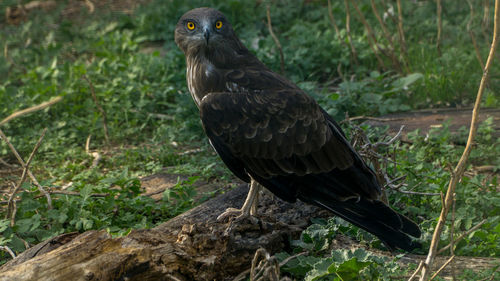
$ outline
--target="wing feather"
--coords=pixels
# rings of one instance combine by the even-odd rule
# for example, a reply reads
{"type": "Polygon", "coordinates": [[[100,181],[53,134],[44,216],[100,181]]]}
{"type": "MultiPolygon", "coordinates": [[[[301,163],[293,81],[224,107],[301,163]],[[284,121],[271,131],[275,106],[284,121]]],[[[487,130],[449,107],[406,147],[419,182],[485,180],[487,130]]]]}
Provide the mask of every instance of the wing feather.
{"type": "Polygon", "coordinates": [[[335,168],[344,169],[352,164],[355,156],[353,151],[343,136],[337,133],[324,115],[320,107],[313,99],[297,89],[287,89],[278,91],[238,92],[229,92],[211,93],[205,96],[200,105],[200,114],[205,130],[210,138],[215,138],[234,154],[238,158],[244,159],[247,167],[264,178],[280,175],[319,173],[330,171],[335,168]]]}

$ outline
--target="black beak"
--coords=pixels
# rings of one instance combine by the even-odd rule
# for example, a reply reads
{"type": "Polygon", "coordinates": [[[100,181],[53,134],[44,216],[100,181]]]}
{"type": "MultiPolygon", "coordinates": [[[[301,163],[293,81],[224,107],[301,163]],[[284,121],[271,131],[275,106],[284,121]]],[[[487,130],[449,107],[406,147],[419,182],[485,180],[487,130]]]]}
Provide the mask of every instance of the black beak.
{"type": "Polygon", "coordinates": [[[204,37],[206,40],[207,45],[208,45],[210,36],[210,32],[208,28],[205,28],[204,31],[204,37]]]}

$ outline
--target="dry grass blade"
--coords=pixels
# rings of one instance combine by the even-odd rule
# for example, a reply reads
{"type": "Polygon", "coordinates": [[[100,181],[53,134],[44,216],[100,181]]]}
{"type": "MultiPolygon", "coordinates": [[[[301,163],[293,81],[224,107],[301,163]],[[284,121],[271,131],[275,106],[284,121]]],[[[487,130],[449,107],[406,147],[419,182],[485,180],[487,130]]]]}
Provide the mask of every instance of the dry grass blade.
{"type": "Polygon", "coordinates": [[[422,273],[420,279],[422,281],[427,280],[435,257],[437,253],[437,249],[441,234],[443,228],[450,208],[452,206],[453,196],[457,184],[462,177],[464,173],[466,166],[474,141],[477,130],[480,105],[483,93],[489,77],[489,71],[491,67],[498,44],[498,36],[500,25],[499,2],[500,0],[495,0],[494,25],[494,31],[492,43],[486,65],[484,69],[483,74],[478,91],[472,115],[470,131],[465,149],[457,165],[453,171],[451,177],[446,195],[444,204],[437,224],[433,235],[429,251],[424,265],[422,269],[422,273]]]}
{"type": "Polygon", "coordinates": [[[282,49],[282,47],[278,39],[273,30],[272,25],[270,13],[270,7],[268,4],[266,7],[267,24],[269,32],[275,43],[279,51],[280,57],[280,71],[282,75],[284,72],[284,55],[282,49]]]}

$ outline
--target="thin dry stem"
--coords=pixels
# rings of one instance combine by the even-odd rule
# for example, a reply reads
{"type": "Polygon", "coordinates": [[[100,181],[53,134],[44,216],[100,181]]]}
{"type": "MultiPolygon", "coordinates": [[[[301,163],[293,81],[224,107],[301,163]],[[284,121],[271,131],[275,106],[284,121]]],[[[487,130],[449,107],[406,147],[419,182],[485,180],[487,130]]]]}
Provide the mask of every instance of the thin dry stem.
{"type": "Polygon", "coordinates": [[[342,38],[341,38],[339,29],[337,24],[336,24],[334,16],[332,11],[331,0],[328,0],[327,2],[328,8],[328,12],[329,18],[331,23],[334,28],[336,35],[339,41],[343,42],[342,38]]]}
{"type": "Polygon", "coordinates": [[[445,202],[435,229],[428,254],[424,265],[422,269],[422,273],[420,279],[422,281],[427,280],[436,255],[440,236],[446,220],[447,215],[452,204],[453,196],[457,184],[463,176],[466,166],[467,161],[471,151],[477,130],[478,122],[478,117],[482,96],[489,77],[489,73],[498,43],[498,31],[500,27],[499,0],[495,0],[494,33],[490,51],[480,84],[473,111],[470,130],[466,146],[464,151],[457,165],[453,171],[451,177],[446,195],[445,202]]]}
{"type": "Polygon", "coordinates": [[[89,0],[85,0],[85,4],[86,4],[89,10],[89,13],[93,14],[91,13],[93,13],[95,9],[95,5],[89,0]]]}
{"type": "Polygon", "coordinates": [[[85,150],[87,154],[93,157],[94,158],[92,163],[90,167],[91,169],[97,167],[97,166],[102,158],[102,156],[97,152],[91,152],[90,149],[90,145],[91,135],[89,135],[86,140],[85,150]]]}
{"type": "Polygon", "coordinates": [[[384,37],[385,37],[390,47],[389,51],[389,55],[392,61],[394,68],[401,72],[401,66],[399,62],[395,53],[396,48],[395,47],[391,36],[387,28],[378,11],[376,5],[375,0],[370,0],[372,9],[373,12],[382,29],[384,37]]]}
{"type": "Polygon", "coordinates": [[[403,19],[401,1],[399,0],[397,0],[398,20],[398,34],[400,39],[400,43],[401,53],[403,56],[404,57],[406,57],[407,53],[406,43],[405,38],[403,26],[403,19]]]}
{"type": "Polygon", "coordinates": [[[351,117],[347,118],[341,121],[340,120],[340,124],[343,124],[347,122],[358,120],[370,120],[383,122],[394,121],[404,120],[404,118],[382,118],[367,116],[361,115],[363,116],[359,116],[351,117]]]}
{"type": "Polygon", "coordinates": [[[438,53],[439,56],[441,56],[441,43],[442,25],[442,9],[441,0],[437,0],[436,3],[437,7],[437,33],[436,46],[438,53]]]}
{"type": "Polygon", "coordinates": [[[8,207],[6,219],[10,217],[11,221],[11,226],[14,226],[15,224],[16,205],[14,201],[13,200],[16,194],[19,190],[20,189],[22,184],[25,180],[29,170],[29,167],[34,157],[34,156],[39,148],[47,130],[46,127],[42,132],[42,133],[37,142],[28,159],[24,165],[23,166],[23,170],[21,178],[18,183],[9,197],[8,202],[8,207]]]}
{"type": "MultiPolygon", "coordinates": [[[[48,209],[52,209],[52,201],[50,195],[40,184],[37,180],[35,176],[33,175],[29,169],[28,168],[27,173],[33,183],[39,190],[47,199],[47,201],[48,209]]],[[[4,139],[5,143],[6,142],[10,149],[13,153],[23,168],[26,164],[15,148],[10,142],[6,136],[0,128],[0,138],[4,139]]]]}
{"type": "Polygon", "coordinates": [[[109,133],[107,123],[107,116],[106,112],[100,104],[98,100],[96,95],[94,86],[90,79],[85,75],[81,76],[89,85],[91,93],[92,98],[98,110],[101,114],[103,119],[103,126],[105,138],[107,145],[111,144],[110,143],[109,138],[109,133]]]}
{"type": "MultiPolygon", "coordinates": [[[[454,238],[455,226],[456,206],[456,193],[454,193],[453,196],[452,206],[452,210],[450,226],[450,256],[455,256],[454,251],[454,242],[455,244],[454,238]]],[[[452,279],[455,280],[455,268],[452,263],[451,267],[452,279]]]]}
{"type": "Polygon", "coordinates": [[[350,20],[350,11],[349,4],[348,0],[344,0],[344,3],[346,11],[346,31],[348,39],[351,52],[351,55],[356,65],[358,65],[357,54],[357,52],[353,44],[352,35],[351,37],[350,20]]]}
{"type": "Polygon", "coordinates": [[[438,276],[441,271],[452,262],[455,257],[454,255],[453,255],[435,272],[429,280],[433,280],[434,278],[438,276]]]}
{"type": "Polygon", "coordinates": [[[380,48],[379,50],[378,46],[378,43],[373,31],[371,27],[366,20],[366,19],[363,14],[360,10],[355,0],[351,0],[351,3],[354,7],[361,21],[364,26],[368,36],[370,42],[370,46],[378,62],[381,69],[385,69],[385,65],[382,59],[379,55],[380,48]]]}
{"type": "Polygon", "coordinates": [[[408,281],[412,281],[416,276],[423,266],[424,262],[425,261],[420,261],[420,262],[417,268],[413,274],[412,274],[408,280],[408,281]]]}
{"type": "Polygon", "coordinates": [[[0,250],[6,251],[13,259],[17,257],[16,256],[14,252],[7,246],[0,246],[0,250]]]}
{"type": "MultiPolygon", "coordinates": [[[[328,0],[327,5],[328,3],[328,13],[330,21],[332,25],[333,26],[338,40],[348,48],[349,48],[349,46],[341,36],[340,33],[338,26],[336,23],[333,13],[331,4],[331,0],[328,0]]],[[[340,63],[337,68],[339,75],[342,79],[343,76],[340,70],[340,63]]],[[[353,57],[351,55],[351,59],[353,59],[354,63],[357,64],[357,60],[353,57]]]]}
{"type": "Polygon", "coordinates": [[[471,0],[467,0],[468,3],[470,8],[470,18],[467,24],[467,30],[471,39],[475,51],[476,57],[481,67],[481,69],[484,69],[484,63],[482,58],[480,52],[474,33],[472,29],[472,25],[474,16],[474,6],[471,0]]]}
{"type": "Polygon", "coordinates": [[[270,13],[270,5],[267,5],[266,8],[267,24],[269,32],[275,43],[279,51],[280,57],[280,71],[282,75],[284,72],[284,57],[281,44],[280,44],[279,40],[273,31],[270,13]]]}
{"type": "MultiPolygon", "coordinates": [[[[73,196],[79,196],[82,194],[79,192],[71,191],[57,190],[53,190],[48,193],[53,194],[55,194],[73,196]]],[[[110,194],[106,193],[92,193],[87,196],[89,197],[98,197],[98,198],[110,196],[110,194]]],[[[0,205],[4,205],[9,204],[7,200],[3,201],[0,201],[0,205]]],[[[162,193],[160,192],[156,193],[149,193],[143,195],[145,196],[150,196],[155,194],[162,193]]],[[[34,197],[34,199],[37,199],[42,197],[45,195],[39,195],[34,197]]],[[[13,201],[16,202],[21,201],[17,199],[13,201]]],[[[162,191],[165,191],[166,187],[165,189],[162,189],[162,191]]]]}
{"type": "Polygon", "coordinates": [[[483,219],[483,220],[473,227],[463,233],[458,237],[455,239],[454,240],[453,244],[451,243],[444,247],[438,250],[436,255],[438,255],[442,253],[460,241],[466,237],[471,233],[475,231],[480,228],[483,224],[487,222],[487,219],[483,219]]]}
{"type": "Polygon", "coordinates": [[[35,106],[30,107],[13,113],[1,121],[0,122],[0,126],[18,117],[37,111],[41,110],[54,104],[62,100],[62,96],[58,96],[48,101],[35,106]]]}

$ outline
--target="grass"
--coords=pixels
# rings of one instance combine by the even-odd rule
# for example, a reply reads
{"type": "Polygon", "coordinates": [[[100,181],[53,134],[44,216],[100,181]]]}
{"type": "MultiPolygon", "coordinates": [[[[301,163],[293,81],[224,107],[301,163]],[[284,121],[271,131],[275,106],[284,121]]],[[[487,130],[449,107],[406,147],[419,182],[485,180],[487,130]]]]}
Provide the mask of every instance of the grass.
{"type": "MultiPolygon", "coordinates": [[[[132,15],[99,8],[91,15],[83,5],[75,17],[63,16],[73,2],[61,2],[52,10],[30,12],[26,21],[16,25],[7,25],[3,13],[0,18],[0,41],[5,55],[0,57],[0,119],[18,110],[61,96],[63,100],[50,108],[9,122],[1,127],[23,157],[27,158],[43,128],[48,128],[47,134],[32,164],[33,172],[44,186],[57,189],[71,182],[69,189],[80,196],[53,195],[54,209],[48,210],[45,200],[31,183],[23,183],[15,224],[11,226],[8,219],[0,219],[0,245],[7,245],[18,254],[25,249],[25,242],[32,245],[60,233],[93,229],[107,229],[115,235],[125,234],[133,228],[152,227],[194,206],[193,179],[182,182],[166,193],[160,204],[141,194],[139,178],[165,169],[204,181],[232,182],[234,178],[211,149],[201,128],[197,110],[187,92],[184,57],[173,42],[173,31],[178,18],[188,9],[200,6],[214,6],[226,14],[243,42],[270,68],[279,71],[280,63],[277,49],[267,30],[264,4],[258,5],[250,1],[173,1],[152,1],[137,8],[132,15]],[[106,112],[110,143],[106,144],[102,115],[91,96],[91,87],[95,88],[97,100],[106,112]],[[99,151],[103,157],[97,168],[91,165],[93,158],[85,152],[85,142],[91,135],[90,150],[99,151]],[[107,197],[92,197],[92,193],[109,193],[107,197]],[[191,149],[199,149],[197,153],[183,154],[191,149]]],[[[407,51],[408,73],[389,67],[381,70],[370,48],[365,31],[351,6],[351,40],[359,55],[355,64],[346,45],[345,10],[342,1],[333,1],[332,10],[344,42],[338,41],[323,1],[294,1],[271,3],[272,27],[282,43],[285,60],[285,75],[313,96],[339,121],[346,115],[376,115],[419,108],[471,105],[482,73],[465,26],[469,18],[468,4],[464,3],[453,5],[445,3],[442,50],[440,57],[435,48],[436,28],[433,2],[403,1],[407,51]]],[[[484,219],[488,222],[458,244],[455,253],[462,255],[498,257],[500,199],[497,195],[498,177],[479,174],[464,178],[457,190],[456,232],[462,232],[484,219]]],[[[451,166],[456,162],[463,148],[455,144],[449,130],[434,131],[426,138],[414,133],[412,144],[400,144],[395,167],[389,167],[395,177],[406,174],[407,189],[422,192],[439,192],[445,190],[451,166]]],[[[297,278],[329,278],[339,272],[345,272],[344,263],[356,272],[380,269],[382,263],[363,254],[333,252],[327,248],[318,251],[303,267],[287,265],[285,271],[297,278]]],[[[392,190],[389,195],[391,205],[418,220],[424,231],[423,241],[428,241],[440,208],[440,197],[404,195],[392,190]]],[[[499,142],[493,137],[494,121],[482,125],[477,147],[471,156],[473,165],[493,165],[498,171],[499,142]]],[[[372,236],[354,227],[334,221],[315,224],[309,231],[321,229],[318,244],[333,239],[335,233],[344,233],[375,247],[381,247],[372,236]]],[[[498,94],[499,65],[495,65],[484,102],[486,106],[500,106],[498,94]]],[[[481,54],[485,59],[489,46],[480,24],[482,13],[477,12],[471,26],[478,40],[481,54]]],[[[367,0],[358,4],[379,38],[382,34],[367,0]]],[[[19,180],[20,171],[1,175],[0,185],[4,191],[19,180]]],[[[0,141],[0,158],[11,164],[17,163],[5,143],[0,141]]],[[[305,233],[296,250],[307,249],[312,242],[305,233]]],[[[396,27],[389,19],[385,22],[392,34],[397,34],[396,27]]],[[[402,60],[398,40],[394,35],[396,54],[402,60]]],[[[366,127],[372,138],[384,134],[366,127]]],[[[398,271],[395,265],[394,272],[372,275],[373,280],[398,271]]],[[[8,253],[0,252],[1,264],[9,259],[8,253]]],[[[449,228],[443,236],[443,245],[449,242],[449,228]]],[[[3,1],[1,5],[14,6],[18,1],[3,1]]],[[[388,42],[380,39],[380,46],[388,50],[388,42]]],[[[1,207],[0,216],[5,218],[5,208],[1,207]]]]}

